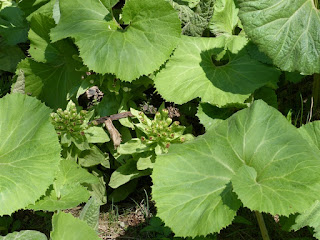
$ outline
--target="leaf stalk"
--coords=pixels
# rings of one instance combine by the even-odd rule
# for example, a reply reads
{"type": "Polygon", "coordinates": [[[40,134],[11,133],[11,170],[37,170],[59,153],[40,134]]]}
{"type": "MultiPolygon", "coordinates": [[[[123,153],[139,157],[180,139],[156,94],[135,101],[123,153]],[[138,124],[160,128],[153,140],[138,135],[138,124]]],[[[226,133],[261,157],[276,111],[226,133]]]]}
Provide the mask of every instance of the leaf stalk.
{"type": "Polygon", "coordinates": [[[262,213],[258,211],[255,211],[255,213],[260,229],[263,240],[270,240],[269,236],[268,231],[265,224],[262,213]]]}

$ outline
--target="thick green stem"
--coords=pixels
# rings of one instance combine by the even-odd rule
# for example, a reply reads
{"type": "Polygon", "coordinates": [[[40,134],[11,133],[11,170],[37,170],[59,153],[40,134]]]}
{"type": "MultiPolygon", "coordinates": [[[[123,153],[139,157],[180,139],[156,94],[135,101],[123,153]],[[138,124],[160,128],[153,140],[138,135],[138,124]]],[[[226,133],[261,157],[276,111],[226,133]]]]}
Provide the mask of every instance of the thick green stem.
{"type": "Polygon", "coordinates": [[[319,6],[319,0],[314,0],[314,4],[317,9],[319,6]]]}
{"type": "Polygon", "coordinates": [[[320,74],[316,73],[313,76],[313,94],[312,92],[313,98],[313,107],[316,111],[318,109],[320,101],[320,74]]]}
{"type": "Polygon", "coordinates": [[[270,240],[268,233],[268,231],[265,224],[262,213],[261,213],[257,211],[255,211],[255,213],[260,229],[263,240],[270,240]]]}

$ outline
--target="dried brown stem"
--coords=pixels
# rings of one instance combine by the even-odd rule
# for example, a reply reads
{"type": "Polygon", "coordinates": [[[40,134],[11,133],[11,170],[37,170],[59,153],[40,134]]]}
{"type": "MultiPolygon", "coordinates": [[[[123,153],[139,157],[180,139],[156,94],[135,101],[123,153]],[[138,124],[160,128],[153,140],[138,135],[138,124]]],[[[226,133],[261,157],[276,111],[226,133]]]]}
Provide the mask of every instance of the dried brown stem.
{"type": "Polygon", "coordinates": [[[95,122],[98,124],[101,124],[105,122],[106,120],[111,119],[113,122],[113,120],[117,120],[128,117],[133,117],[132,113],[129,111],[125,112],[121,112],[123,113],[114,114],[109,116],[102,117],[98,119],[93,120],[93,121],[89,122],[89,124],[93,122],[94,121],[95,122]]]}
{"type": "Polygon", "coordinates": [[[115,149],[120,146],[122,140],[121,138],[121,134],[119,132],[114,126],[112,122],[112,120],[111,118],[107,118],[109,119],[105,120],[105,125],[107,129],[110,134],[110,136],[113,142],[114,146],[115,149]]]}

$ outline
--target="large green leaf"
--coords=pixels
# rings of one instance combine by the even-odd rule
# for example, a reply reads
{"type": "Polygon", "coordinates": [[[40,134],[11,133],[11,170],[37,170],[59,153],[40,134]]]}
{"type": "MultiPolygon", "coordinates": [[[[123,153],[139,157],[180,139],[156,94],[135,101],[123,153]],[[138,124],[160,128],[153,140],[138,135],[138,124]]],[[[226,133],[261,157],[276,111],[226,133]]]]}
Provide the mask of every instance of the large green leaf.
{"type": "Polygon", "coordinates": [[[6,7],[0,11],[0,34],[3,39],[9,44],[11,45],[15,45],[15,44],[27,41],[28,24],[25,18],[24,17],[24,13],[16,6],[8,6],[10,7],[6,7]]]}
{"type": "Polygon", "coordinates": [[[85,64],[92,70],[99,73],[113,73],[122,80],[131,81],[144,74],[149,74],[158,69],[169,57],[173,50],[176,46],[180,37],[180,22],[176,13],[169,3],[163,0],[133,0],[127,1],[123,9],[122,15],[122,19],[127,26],[124,30],[112,20],[108,10],[99,0],[77,0],[73,1],[65,0],[60,0],[61,19],[57,26],[52,30],[51,35],[52,40],[55,41],[68,37],[73,37],[85,64]]]}
{"type": "Polygon", "coordinates": [[[99,179],[95,176],[91,174],[86,170],[82,168],[76,163],[72,161],[68,160],[62,160],[59,167],[53,187],[49,189],[47,195],[43,197],[33,205],[27,207],[30,209],[50,211],[54,211],[64,209],[71,208],[76,206],[83,202],[85,202],[89,199],[90,195],[89,191],[85,187],[80,184],[85,183],[98,183],[99,179]]]}
{"type": "Polygon", "coordinates": [[[26,91],[41,100],[45,101],[47,105],[55,109],[60,107],[63,108],[67,105],[67,95],[71,88],[81,82],[81,78],[85,73],[80,69],[83,67],[82,63],[72,57],[78,55],[78,51],[71,41],[67,40],[60,41],[53,44],[50,43],[49,34],[50,29],[55,25],[53,19],[45,15],[39,14],[35,14],[31,20],[31,29],[29,35],[30,41],[31,43],[29,52],[36,61],[29,58],[22,61],[18,66],[18,71],[23,70],[25,75],[26,91]]]}
{"type": "MultiPolygon", "coordinates": [[[[303,227],[308,226],[313,227],[315,232],[313,236],[320,240],[320,202],[316,201],[311,207],[296,218],[296,223],[292,227],[293,230],[298,230],[303,227]]],[[[312,145],[313,145],[319,149],[320,149],[320,121],[315,121],[311,123],[309,123],[299,128],[299,130],[302,136],[312,145]]]]}
{"type": "Polygon", "coordinates": [[[236,193],[244,206],[257,211],[275,214],[286,215],[307,209],[318,197],[320,176],[319,177],[320,163],[319,159],[320,151],[316,148],[311,146],[287,120],[282,114],[259,99],[251,107],[238,112],[228,119],[217,125],[210,128],[206,134],[194,140],[183,144],[170,146],[169,154],[158,156],[153,171],[153,198],[156,202],[158,214],[173,231],[179,236],[190,236],[205,235],[212,232],[216,232],[231,223],[240,203],[234,193],[236,193]]]}
{"type": "Polygon", "coordinates": [[[100,240],[96,232],[83,221],[79,219],[75,218],[70,214],[67,214],[63,212],[54,215],[52,220],[53,228],[52,232],[51,233],[51,239],[54,240],[100,240]]]}
{"type": "Polygon", "coordinates": [[[259,47],[264,52],[271,58],[277,66],[286,71],[299,71],[305,74],[311,74],[315,72],[320,72],[320,44],[319,39],[320,17],[319,11],[314,4],[314,0],[263,0],[259,1],[253,0],[237,0],[240,8],[240,18],[246,33],[259,47]]]}
{"type": "Polygon", "coordinates": [[[0,240],[36,240],[47,240],[47,239],[46,235],[42,233],[37,231],[25,230],[26,231],[14,232],[9,234],[5,236],[0,236],[0,240]]]}
{"type": "Polygon", "coordinates": [[[50,109],[34,98],[25,95],[17,94],[12,94],[0,99],[0,136],[1,134],[0,148],[0,216],[6,214],[10,215],[13,212],[35,202],[46,190],[53,181],[55,172],[58,170],[58,166],[60,159],[60,147],[58,139],[54,129],[49,120],[50,109]]]}
{"type": "Polygon", "coordinates": [[[236,55],[227,53],[228,61],[225,65],[220,66],[213,63],[212,58],[216,58],[222,51],[225,45],[225,37],[222,36],[217,38],[205,38],[183,37],[173,56],[166,65],[155,78],[155,85],[158,91],[167,101],[171,101],[178,104],[182,104],[195,98],[200,97],[203,102],[208,102],[214,105],[222,106],[233,103],[243,103],[254,90],[264,85],[268,82],[277,80],[280,73],[278,70],[266,66],[250,58],[244,49],[236,55]]]}

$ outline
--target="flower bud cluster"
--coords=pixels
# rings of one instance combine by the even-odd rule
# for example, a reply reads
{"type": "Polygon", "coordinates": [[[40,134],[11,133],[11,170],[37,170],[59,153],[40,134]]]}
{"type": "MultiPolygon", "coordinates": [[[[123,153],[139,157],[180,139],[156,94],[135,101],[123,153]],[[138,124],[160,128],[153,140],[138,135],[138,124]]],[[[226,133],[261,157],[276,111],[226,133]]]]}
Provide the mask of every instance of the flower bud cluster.
{"type": "Polygon", "coordinates": [[[82,110],[78,113],[76,106],[73,102],[70,102],[66,110],[62,110],[61,108],[57,109],[56,113],[51,113],[51,119],[54,126],[58,135],[61,136],[65,134],[69,134],[72,136],[80,135],[84,136],[84,130],[88,128],[87,124],[84,124],[85,119],[88,111],[82,110]]]}
{"type": "Polygon", "coordinates": [[[160,112],[156,112],[155,116],[153,120],[148,119],[148,118],[143,112],[139,112],[138,117],[140,124],[139,128],[143,130],[147,137],[141,137],[141,141],[144,142],[148,141],[154,142],[161,143],[168,148],[169,148],[171,142],[184,142],[185,140],[183,136],[183,131],[184,133],[185,127],[180,125],[179,121],[172,122],[172,119],[168,117],[168,110],[163,108],[160,112]],[[143,127],[140,126],[143,125],[143,127]]]}

